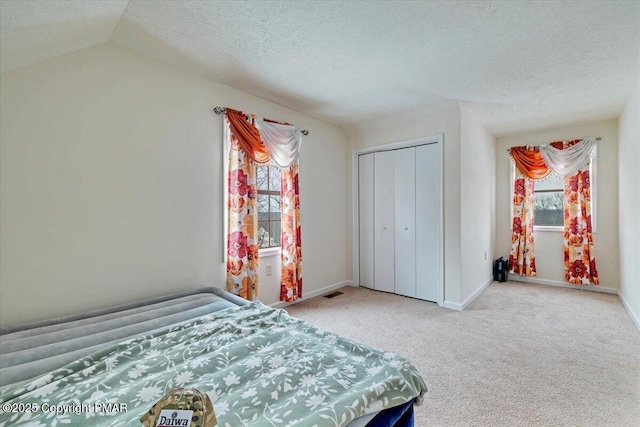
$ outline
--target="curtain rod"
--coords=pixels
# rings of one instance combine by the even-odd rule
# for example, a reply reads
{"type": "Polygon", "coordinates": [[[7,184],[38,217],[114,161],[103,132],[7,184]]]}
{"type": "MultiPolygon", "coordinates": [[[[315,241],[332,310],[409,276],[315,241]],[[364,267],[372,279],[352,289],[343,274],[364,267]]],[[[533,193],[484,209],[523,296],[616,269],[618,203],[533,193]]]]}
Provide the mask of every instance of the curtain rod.
{"type": "MultiPolygon", "coordinates": [[[[600,141],[603,139],[600,137],[596,137],[595,139],[596,141],[600,141]]],[[[511,147],[509,148],[507,148],[506,150],[508,153],[511,147]]]]}
{"type": "MultiPolygon", "coordinates": [[[[226,113],[226,108],[224,107],[217,106],[213,109],[214,113],[215,113],[219,115],[220,114],[226,113]]],[[[301,132],[305,136],[309,134],[309,131],[306,129],[302,129],[301,132]]]]}

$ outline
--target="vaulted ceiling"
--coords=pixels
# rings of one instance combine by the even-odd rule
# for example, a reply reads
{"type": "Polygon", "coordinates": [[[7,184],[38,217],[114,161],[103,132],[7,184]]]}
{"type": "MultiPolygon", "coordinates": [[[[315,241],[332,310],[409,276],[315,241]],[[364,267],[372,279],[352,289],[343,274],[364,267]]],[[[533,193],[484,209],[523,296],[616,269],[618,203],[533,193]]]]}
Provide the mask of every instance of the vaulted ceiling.
{"type": "Polygon", "coordinates": [[[491,132],[501,134],[573,122],[617,117],[637,82],[640,71],[640,2],[634,1],[441,1],[245,1],[47,0],[0,0],[0,65],[3,72],[109,41],[205,74],[215,80],[329,122],[346,126],[452,99],[465,101],[491,132]]]}

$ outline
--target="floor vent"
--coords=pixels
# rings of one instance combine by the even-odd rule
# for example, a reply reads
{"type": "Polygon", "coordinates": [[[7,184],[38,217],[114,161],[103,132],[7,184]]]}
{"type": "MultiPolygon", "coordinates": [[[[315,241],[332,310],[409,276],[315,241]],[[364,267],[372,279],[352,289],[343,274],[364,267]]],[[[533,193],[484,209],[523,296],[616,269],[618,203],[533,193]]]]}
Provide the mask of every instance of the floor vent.
{"type": "Polygon", "coordinates": [[[344,292],[337,291],[324,295],[325,298],[333,298],[335,297],[344,294],[342,293],[344,292]]]}

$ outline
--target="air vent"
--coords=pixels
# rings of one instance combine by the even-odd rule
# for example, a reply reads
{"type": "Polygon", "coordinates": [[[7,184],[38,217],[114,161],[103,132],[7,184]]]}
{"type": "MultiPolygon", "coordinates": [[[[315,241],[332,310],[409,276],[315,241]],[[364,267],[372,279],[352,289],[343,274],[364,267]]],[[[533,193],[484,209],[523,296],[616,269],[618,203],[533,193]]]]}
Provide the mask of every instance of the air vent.
{"type": "Polygon", "coordinates": [[[333,298],[335,297],[344,294],[342,293],[344,292],[337,291],[324,295],[325,298],[333,298]]]}

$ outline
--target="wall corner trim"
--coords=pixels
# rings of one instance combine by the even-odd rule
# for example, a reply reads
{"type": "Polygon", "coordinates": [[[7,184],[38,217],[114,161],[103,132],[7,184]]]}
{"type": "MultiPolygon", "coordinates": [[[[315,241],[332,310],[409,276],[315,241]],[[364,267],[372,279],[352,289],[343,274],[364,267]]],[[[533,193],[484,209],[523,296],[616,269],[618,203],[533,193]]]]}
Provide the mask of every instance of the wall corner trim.
{"type": "Polygon", "coordinates": [[[463,309],[462,304],[456,303],[449,301],[444,300],[443,307],[449,309],[457,311],[462,311],[463,309]]]}
{"type": "Polygon", "coordinates": [[[446,308],[458,311],[462,311],[468,307],[488,286],[494,282],[493,278],[490,278],[487,280],[467,298],[463,302],[462,304],[449,301],[444,301],[443,307],[446,308]]]}
{"type": "Polygon", "coordinates": [[[632,321],[635,325],[639,332],[640,330],[640,316],[632,310],[632,309],[626,298],[622,292],[618,290],[617,294],[623,306],[624,307],[631,318],[632,321]]]}
{"type": "Polygon", "coordinates": [[[464,310],[494,281],[492,276],[491,278],[490,278],[486,281],[473,293],[462,303],[462,309],[464,310]]]}
{"type": "Polygon", "coordinates": [[[493,283],[493,277],[486,281],[477,289],[466,299],[461,304],[456,302],[447,301],[446,300],[442,306],[449,309],[458,311],[462,311],[470,305],[475,299],[479,297],[482,292],[489,287],[489,285],[493,283]]]}
{"type": "Polygon", "coordinates": [[[272,307],[275,308],[282,308],[302,302],[312,298],[346,286],[357,286],[350,280],[346,280],[344,281],[338,282],[311,292],[304,294],[302,298],[294,302],[280,301],[269,305],[272,307]]]}

